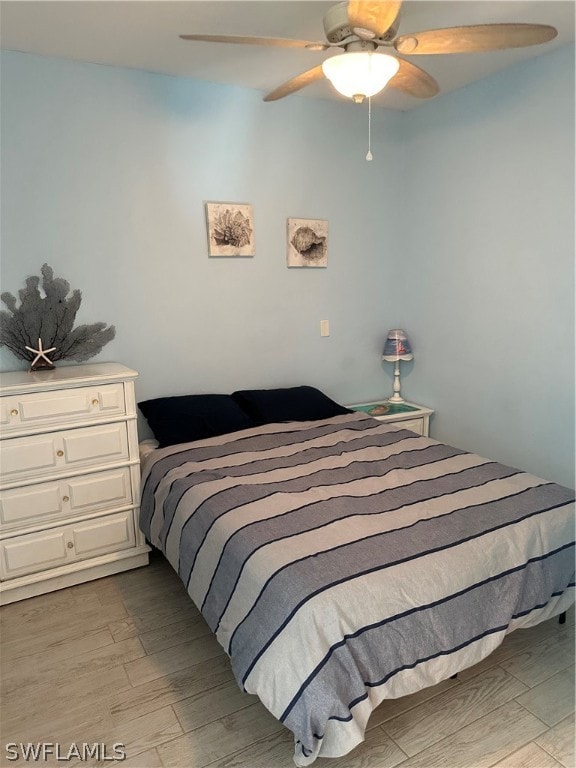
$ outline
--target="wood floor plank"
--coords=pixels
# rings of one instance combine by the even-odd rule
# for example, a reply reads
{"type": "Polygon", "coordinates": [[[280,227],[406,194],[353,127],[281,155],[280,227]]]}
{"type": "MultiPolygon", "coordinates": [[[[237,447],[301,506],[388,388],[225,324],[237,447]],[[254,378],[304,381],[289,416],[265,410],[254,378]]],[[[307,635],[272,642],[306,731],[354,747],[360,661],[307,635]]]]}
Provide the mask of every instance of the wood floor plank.
{"type": "Polygon", "coordinates": [[[165,583],[160,583],[143,590],[136,590],[127,594],[122,594],[121,599],[129,613],[137,614],[147,612],[154,610],[164,604],[168,601],[178,605],[185,605],[192,601],[185,589],[183,584],[179,581],[175,584],[171,584],[167,587],[165,583]]]}
{"type": "Polygon", "coordinates": [[[566,768],[574,768],[575,762],[575,723],[574,712],[572,715],[566,718],[556,725],[534,740],[540,746],[551,755],[566,768]]]}
{"type": "Polygon", "coordinates": [[[140,597],[153,594],[161,587],[166,597],[174,593],[185,593],[185,586],[162,554],[157,558],[151,558],[147,566],[122,572],[106,578],[106,588],[112,586],[118,595],[127,602],[134,597],[140,597]]]}
{"type": "Polygon", "coordinates": [[[388,736],[380,726],[367,732],[365,741],[356,748],[349,754],[340,758],[319,760],[318,768],[392,768],[401,764],[405,759],[406,755],[388,736]]]}
{"type": "MultiPolygon", "coordinates": [[[[116,753],[114,742],[106,741],[92,741],[76,739],[75,743],[80,751],[84,743],[93,748],[97,743],[101,756],[101,760],[95,757],[79,760],[72,758],[68,761],[65,757],[70,749],[72,742],[59,741],[62,758],[58,759],[53,758],[46,760],[34,761],[35,764],[73,768],[108,768],[115,765],[124,768],[162,768],[161,760],[155,748],[137,754],[114,762],[113,758],[116,753]]],[[[20,764],[15,761],[15,765],[20,764]]],[[[118,749],[122,748],[118,745],[118,749]]]]}
{"type": "Polygon", "coordinates": [[[0,664],[1,674],[24,676],[27,672],[34,671],[38,674],[64,660],[68,660],[91,651],[108,646],[114,643],[113,637],[107,628],[93,632],[89,632],[79,637],[65,641],[53,642],[51,633],[47,633],[46,646],[43,650],[17,657],[10,657],[10,651],[17,654],[16,643],[10,643],[6,656],[3,647],[0,664]]]}
{"type": "MultiPolygon", "coordinates": [[[[244,707],[245,697],[236,686],[229,661],[212,635],[198,635],[203,620],[167,561],[154,555],[151,566],[115,575],[0,608],[0,650],[6,673],[0,705],[0,732],[26,740],[37,737],[61,743],[127,741],[130,751],[128,759],[116,765],[131,768],[292,768],[293,738],[258,702],[244,707]]],[[[574,609],[570,609],[565,626],[552,619],[537,626],[511,633],[489,659],[443,683],[399,700],[383,702],[370,718],[365,742],[342,759],[317,759],[318,768],[569,768],[574,768],[574,704],[567,691],[573,663],[574,609]],[[458,729],[408,758],[385,730],[392,720],[417,736],[427,716],[441,728],[452,712],[458,729]],[[480,702],[462,697],[462,690],[481,690],[483,678],[495,681],[497,699],[506,688],[497,669],[505,666],[521,687],[515,699],[486,715],[487,693],[480,702]],[[451,700],[453,696],[476,719],[469,723],[451,700]]],[[[72,768],[106,768],[117,763],[103,762],[68,764],[72,768]]]]}
{"type": "MultiPolygon", "coordinates": [[[[46,716],[40,721],[33,721],[28,718],[21,724],[19,731],[11,730],[4,734],[6,741],[19,742],[59,742],[66,750],[72,741],[78,744],[97,742],[106,744],[112,754],[113,744],[123,744],[127,758],[136,756],[183,733],[182,728],[172,708],[166,707],[129,722],[124,722],[121,727],[115,726],[106,707],[86,700],[83,707],[70,711],[66,709],[54,710],[51,718],[46,716]]],[[[85,761],[72,760],[68,765],[81,767],[86,765],[85,761]]],[[[102,760],[103,765],[110,764],[102,760]]]]}
{"type": "Polygon", "coordinates": [[[113,642],[113,638],[107,626],[95,628],[91,627],[77,626],[70,628],[67,624],[40,634],[35,634],[2,643],[2,652],[0,658],[0,667],[12,664],[15,660],[41,653],[46,655],[61,647],[65,656],[68,651],[74,653],[74,643],[92,642],[92,647],[98,647],[98,640],[89,640],[95,636],[102,635],[100,639],[109,638],[109,642],[113,642]]]}
{"type": "Polygon", "coordinates": [[[497,664],[502,664],[505,660],[530,650],[543,641],[552,645],[559,640],[572,641],[574,635],[573,624],[570,623],[574,616],[574,611],[569,611],[568,620],[565,625],[559,625],[557,616],[533,627],[518,629],[507,635],[501,645],[485,659],[477,664],[459,673],[459,680],[465,680],[476,675],[497,664]]]}
{"type": "Polygon", "coordinates": [[[407,755],[413,756],[433,744],[465,727],[526,691],[527,687],[515,678],[509,675],[499,666],[486,671],[485,673],[442,693],[399,716],[387,721],[381,726],[394,740],[407,755]]]}
{"type": "Polygon", "coordinates": [[[90,743],[103,741],[106,734],[112,725],[109,713],[105,707],[86,700],[82,707],[77,707],[70,711],[66,709],[57,710],[53,709],[50,715],[46,715],[41,719],[35,720],[23,717],[19,727],[11,727],[2,722],[2,744],[9,742],[22,743],[58,743],[67,749],[72,742],[80,744],[86,742],[90,743]]]}
{"type": "Polygon", "coordinates": [[[168,600],[166,603],[152,610],[138,613],[133,611],[122,618],[109,623],[109,628],[115,640],[118,641],[139,635],[139,634],[169,626],[186,618],[193,622],[197,617],[198,612],[191,600],[183,604],[168,600]]]}
{"type": "MultiPolygon", "coordinates": [[[[209,768],[294,768],[293,756],[294,748],[294,737],[287,729],[283,729],[266,738],[251,744],[247,747],[237,752],[209,763],[209,768]]],[[[315,764],[319,768],[330,768],[331,761],[319,759],[315,764]]]]}
{"type": "MultiPolygon", "coordinates": [[[[24,637],[37,636],[47,632],[57,631],[65,624],[69,626],[71,630],[105,628],[109,623],[127,617],[126,607],[121,603],[104,612],[96,596],[89,601],[77,601],[69,598],[63,603],[54,608],[47,606],[43,613],[38,607],[17,620],[13,619],[10,610],[13,605],[21,605],[18,603],[0,607],[0,636],[2,643],[8,642],[24,637]]],[[[70,590],[60,590],[59,592],[31,599],[36,600],[70,590]]],[[[20,601],[24,603],[29,601],[20,601]]]]}
{"type": "Polygon", "coordinates": [[[102,606],[106,608],[120,602],[125,604],[134,599],[136,603],[149,603],[153,607],[158,604],[158,591],[163,590],[165,595],[169,595],[175,591],[180,591],[183,587],[176,574],[171,571],[164,573],[158,570],[150,571],[147,568],[124,572],[131,581],[116,578],[125,574],[116,574],[100,580],[96,588],[90,586],[97,582],[88,582],[79,586],[86,589],[86,595],[96,594],[102,606]]]}
{"type": "Polygon", "coordinates": [[[200,768],[241,750],[252,743],[272,736],[282,730],[283,726],[260,704],[256,703],[246,708],[187,733],[157,748],[163,764],[166,768],[182,768],[186,763],[190,755],[194,755],[193,762],[194,768],[200,768]]]}
{"type": "Polygon", "coordinates": [[[174,704],[173,708],[185,732],[190,731],[252,705],[259,700],[256,696],[247,694],[240,689],[235,680],[221,686],[200,692],[174,704]]]}
{"type": "MultiPolygon", "coordinates": [[[[473,678],[497,666],[500,658],[500,652],[501,646],[483,660],[482,660],[474,665],[458,672],[458,679],[460,682],[464,682],[473,678]]],[[[511,652],[506,654],[506,658],[513,655],[511,652]]]]}
{"type": "Polygon", "coordinates": [[[230,684],[234,679],[228,658],[223,655],[169,674],[135,687],[130,684],[128,689],[118,691],[112,690],[109,699],[109,705],[112,717],[115,723],[123,722],[153,711],[216,687],[230,684]]]}
{"type": "Polygon", "coordinates": [[[16,689],[9,695],[0,697],[0,722],[7,727],[15,729],[31,721],[40,722],[54,716],[55,711],[73,712],[84,707],[88,699],[97,710],[100,703],[108,708],[108,698],[110,691],[120,692],[132,688],[131,684],[122,666],[77,675],[72,679],[62,678],[57,681],[16,689]]]}
{"type": "Polygon", "coordinates": [[[181,734],[183,730],[172,708],[167,706],[135,719],[115,726],[106,734],[105,740],[108,744],[121,742],[125,745],[126,755],[129,758],[170,741],[181,734]]]}
{"type": "Polygon", "coordinates": [[[163,584],[168,588],[177,584],[183,587],[182,583],[175,571],[169,565],[166,560],[162,556],[162,561],[156,565],[151,562],[147,567],[125,571],[112,577],[114,586],[121,594],[136,594],[152,587],[163,584]]]}
{"type": "Polygon", "coordinates": [[[372,728],[377,726],[414,708],[418,705],[435,697],[445,691],[461,684],[458,680],[449,679],[432,686],[430,686],[412,694],[396,699],[386,699],[372,712],[368,724],[368,728],[372,728]]]}
{"type": "Polygon", "coordinates": [[[534,742],[530,742],[519,750],[513,754],[508,756],[491,768],[562,768],[561,764],[557,761],[534,742]]]}
{"type": "MultiPolygon", "coordinates": [[[[162,768],[162,764],[157,750],[155,748],[139,754],[132,758],[128,758],[120,763],[119,763],[124,768],[162,768]]],[[[97,768],[107,768],[107,766],[97,766],[97,768]]]]}
{"type": "MultiPolygon", "coordinates": [[[[103,761],[99,761],[90,766],[90,768],[108,768],[112,765],[122,766],[122,768],[162,768],[162,764],[156,748],[138,754],[131,758],[129,757],[124,760],[112,763],[103,761]]],[[[77,768],[86,768],[86,764],[82,764],[77,768]]]]}
{"type": "Polygon", "coordinates": [[[516,751],[527,742],[535,740],[547,728],[544,724],[516,702],[512,701],[473,722],[469,725],[405,761],[401,764],[402,768],[489,768],[508,755],[516,751]]]}
{"type": "Polygon", "coordinates": [[[139,634],[139,630],[134,619],[128,615],[125,618],[109,623],[108,627],[115,641],[116,642],[135,637],[139,634]]]}
{"type": "Polygon", "coordinates": [[[23,624],[40,624],[44,622],[62,623],[63,618],[76,609],[93,610],[97,608],[99,604],[98,597],[94,594],[87,596],[81,596],[77,591],[69,590],[58,590],[24,600],[11,603],[0,608],[0,615],[2,619],[2,634],[9,635],[11,631],[17,632],[23,624]]]}
{"type": "Polygon", "coordinates": [[[575,702],[575,665],[571,665],[518,697],[517,701],[523,706],[548,725],[553,726],[574,712],[575,702]]]}
{"type": "Polygon", "coordinates": [[[172,624],[147,631],[139,633],[139,637],[148,655],[167,649],[186,641],[195,639],[212,633],[203,617],[200,614],[195,617],[188,617],[172,624]]]}
{"type": "Polygon", "coordinates": [[[48,712],[52,709],[62,707],[73,709],[76,705],[83,705],[88,695],[91,701],[97,701],[109,697],[110,691],[114,691],[118,694],[132,686],[122,665],[99,669],[78,674],[71,678],[65,676],[47,683],[39,683],[21,687],[0,698],[0,707],[5,718],[21,712],[31,717],[41,717],[43,712],[48,712]]]}
{"type": "Polygon", "coordinates": [[[530,687],[534,687],[553,675],[565,669],[574,662],[574,635],[558,632],[558,634],[538,643],[512,657],[499,662],[502,667],[530,687]]]}
{"type": "Polygon", "coordinates": [[[36,686],[45,683],[55,683],[63,677],[72,681],[76,676],[91,672],[97,672],[109,669],[144,657],[145,652],[137,637],[119,643],[115,643],[67,658],[59,660],[48,666],[41,666],[37,664],[35,668],[18,669],[14,673],[8,672],[3,675],[0,685],[3,696],[26,686],[36,686]]]}
{"type": "MultiPolygon", "coordinates": [[[[294,738],[288,730],[284,729],[270,738],[254,744],[241,751],[210,763],[208,768],[293,768],[294,738]]],[[[370,730],[369,737],[350,754],[340,758],[318,758],[314,765],[318,768],[395,768],[407,757],[379,727],[370,730]]]]}
{"type": "MultiPolygon", "coordinates": [[[[77,595],[83,598],[96,596],[100,603],[103,604],[121,600],[122,595],[121,590],[121,582],[117,577],[121,574],[116,574],[95,580],[85,582],[76,586],[75,589],[77,595]]],[[[142,583],[140,588],[144,589],[146,585],[142,583]]],[[[129,571],[125,573],[135,573],[135,571],[129,571]]]]}
{"type": "MultiPolygon", "coordinates": [[[[186,642],[174,647],[136,660],[125,664],[125,669],[131,681],[134,686],[156,679],[172,672],[192,666],[208,659],[220,657],[225,653],[214,636],[210,635],[186,642]]],[[[124,641],[124,643],[133,642],[133,639],[124,641]]]]}
{"type": "MultiPolygon", "coordinates": [[[[86,760],[73,760],[64,764],[70,768],[109,768],[115,765],[124,768],[162,768],[161,760],[155,747],[144,751],[139,751],[140,740],[129,735],[126,741],[117,739],[113,734],[107,734],[103,742],[106,748],[106,756],[103,755],[101,759],[92,759],[87,766],[86,760]],[[123,750],[126,757],[117,761],[112,760],[116,750],[123,750]]],[[[160,720],[152,725],[153,729],[150,734],[150,739],[159,738],[163,727],[166,738],[173,738],[169,735],[171,725],[169,721],[164,723],[160,720]]],[[[142,730],[151,723],[141,724],[142,730]]]]}

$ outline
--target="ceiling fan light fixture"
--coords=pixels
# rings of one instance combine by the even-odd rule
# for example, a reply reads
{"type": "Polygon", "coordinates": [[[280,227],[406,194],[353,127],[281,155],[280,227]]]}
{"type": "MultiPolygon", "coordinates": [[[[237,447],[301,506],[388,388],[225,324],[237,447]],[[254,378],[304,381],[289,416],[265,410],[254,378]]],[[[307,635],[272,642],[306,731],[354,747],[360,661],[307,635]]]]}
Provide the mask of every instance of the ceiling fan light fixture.
{"type": "Polygon", "coordinates": [[[399,62],[395,57],[385,54],[374,52],[347,52],[326,59],[322,65],[323,72],[340,94],[352,98],[373,96],[381,91],[398,71],[399,67],[399,62]]]}

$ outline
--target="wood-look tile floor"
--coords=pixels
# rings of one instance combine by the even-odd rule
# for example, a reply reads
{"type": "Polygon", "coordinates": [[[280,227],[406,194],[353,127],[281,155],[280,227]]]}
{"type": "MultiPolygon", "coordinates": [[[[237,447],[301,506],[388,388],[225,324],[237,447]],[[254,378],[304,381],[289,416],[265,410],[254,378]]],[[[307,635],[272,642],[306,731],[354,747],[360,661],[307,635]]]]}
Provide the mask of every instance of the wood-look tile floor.
{"type": "MultiPolygon", "coordinates": [[[[0,703],[1,767],[24,764],[8,761],[7,742],[59,743],[64,751],[72,743],[106,743],[109,757],[114,743],[124,743],[128,758],[119,764],[129,768],[292,768],[292,737],[254,697],[239,691],[227,659],[167,562],[156,554],[150,566],[9,605],[0,609],[1,671],[0,703]]],[[[563,626],[554,619],[533,628],[512,633],[489,658],[453,679],[405,698],[385,702],[372,714],[365,742],[345,757],[336,760],[318,759],[317,768],[574,768],[574,609],[563,626]]],[[[61,763],[48,760],[38,764],[111,766],[110,760],[61,763]]]]}

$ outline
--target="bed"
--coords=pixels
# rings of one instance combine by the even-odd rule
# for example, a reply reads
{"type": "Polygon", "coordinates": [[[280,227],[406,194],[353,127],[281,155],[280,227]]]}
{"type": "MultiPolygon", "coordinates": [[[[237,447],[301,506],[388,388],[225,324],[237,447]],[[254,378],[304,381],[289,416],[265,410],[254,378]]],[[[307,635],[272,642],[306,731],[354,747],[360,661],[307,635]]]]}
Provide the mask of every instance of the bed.
{"type": "MultiPolygon", "coordinates": [[[[399,698],[449,677],[489,655],[511,630],[533,625],[565,611],[574,601],[574,491],[340,406],[308,409],[258,408],[240,396],[236,400],[246,418],[219,425],[212,437],[209,428],[186,432],[186,418],[172,419],[169,436],[144,458],[140,525],[148,540],[165,554],[228,655],[239,686],[255,695],[294,735],[296,766],[310,765],[318,757],[341,757],[362,741],[370,713],[385,698],[399,698]]],[[[140,407],[154,425],[148,401],[140,407]]]]}

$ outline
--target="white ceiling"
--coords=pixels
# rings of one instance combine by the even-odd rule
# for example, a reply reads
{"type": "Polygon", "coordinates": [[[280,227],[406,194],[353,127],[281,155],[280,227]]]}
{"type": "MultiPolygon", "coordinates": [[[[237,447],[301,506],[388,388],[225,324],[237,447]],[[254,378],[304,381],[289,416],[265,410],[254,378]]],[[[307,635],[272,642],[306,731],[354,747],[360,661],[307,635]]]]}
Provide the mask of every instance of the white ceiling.
{"type": "MultiPolygon", "coordinates": [[[[320,63],[330,52],[318,53],[297,49],[283,49],[182,41],[178,35],[195,33],[270,36],[324,41],[322,15],[334,2],[299,0],[159,0],[3,0],[0,4],[0,37],[2,48],[64,58],[138,69],[248,87],[267,92],[294,76],[320,63]]],[[[548,52],[575,39],[575,0],[407,0],[403,5],[400,28],[402,34],[440,27],[483,23],[524,22],[549,24],[558,28],[558,37],[549,43],[529,48],[478,54],[411,57],[412,61],[436,78],[443,94],[529,58],[548,52]]],[[[375,98],[374,103],[392,109],[409,109],[423,103],[391,89],[375,98]]],[[[308,97],[342,99],[325,80],[299,92],[308,97]]]]}

